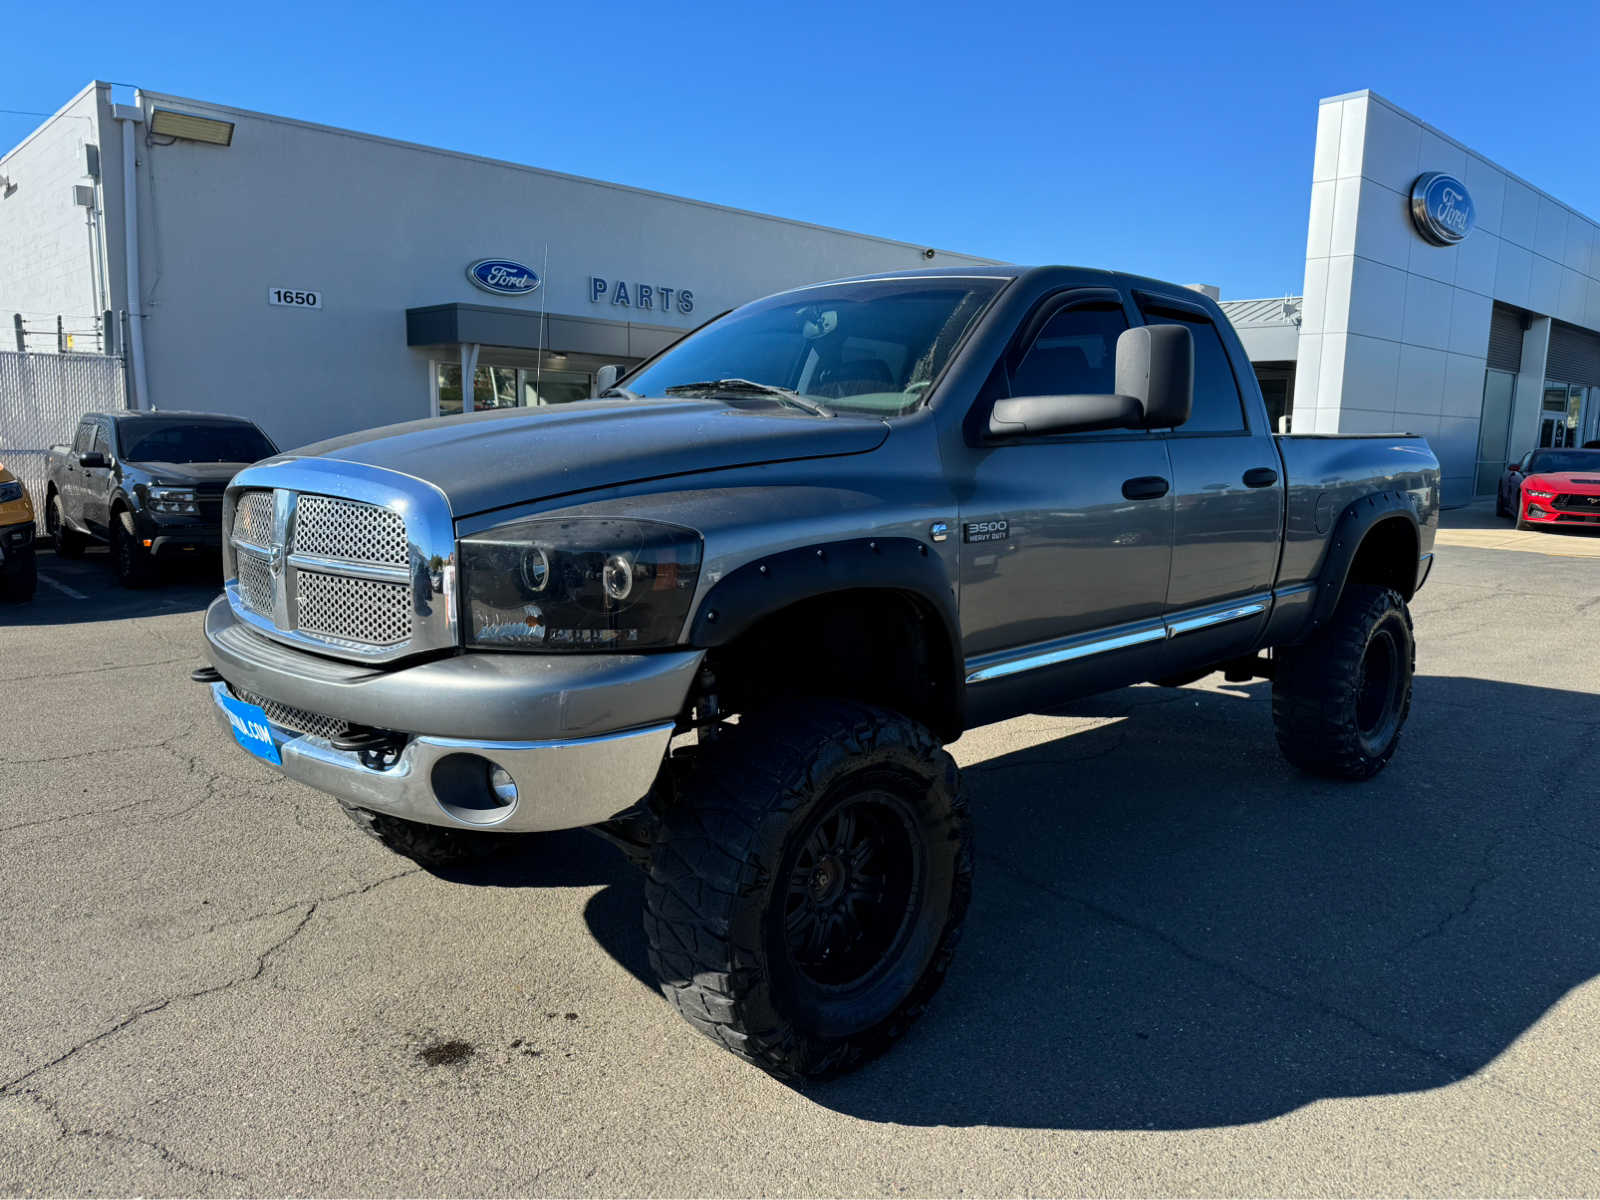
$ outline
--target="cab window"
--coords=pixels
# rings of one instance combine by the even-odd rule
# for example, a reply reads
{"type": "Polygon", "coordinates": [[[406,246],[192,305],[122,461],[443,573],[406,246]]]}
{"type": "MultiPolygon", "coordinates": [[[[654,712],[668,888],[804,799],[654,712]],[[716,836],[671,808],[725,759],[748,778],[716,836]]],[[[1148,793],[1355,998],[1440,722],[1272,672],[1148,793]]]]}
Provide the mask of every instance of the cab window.
{"type": "Polygon", "coordinates": [[[1016,397],[1081,394],[1103,395],[1115,392],[1115,354],[1117,338],[1129,327],[1120,306],[1108,304],[1067,307],[1050,317],[1011,374],[1011,394],[1016,397]]]}

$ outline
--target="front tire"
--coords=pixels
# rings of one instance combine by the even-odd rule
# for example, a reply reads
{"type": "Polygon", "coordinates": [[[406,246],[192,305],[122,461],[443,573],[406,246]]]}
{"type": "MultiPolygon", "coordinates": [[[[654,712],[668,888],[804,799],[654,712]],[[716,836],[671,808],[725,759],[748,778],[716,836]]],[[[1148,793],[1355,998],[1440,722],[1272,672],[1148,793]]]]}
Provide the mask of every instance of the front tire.
{"type": "Polygon", "coordinates": [[[148,550],[140,543],[132,514],[125,510],[113,515],[111,547],[116,578],[125,588],[136,589],[146,587],[152,582],[154,574],[154,561],[148,550]]]}
{"type": "Polygon", "coordinates": [[[1279,748],[1291,763],[1310,773],[1336,779],[1367,780],[1383,769],[1394,753],[1411,705],[1415,650],[1412,620],[1403,597],[1392,588],[1354,584],[1347,586],[1333,617],[1309,642],[1277,652],[1273,692],[1273,716],[1279,748]]]}
{"type": "Polygon", "coordinates": [[[52,493],[49,498],[46,510],[47,533],[51,539],[56,556],[72,560],[81,557],[84,551],[85,541],[83,535],[70,529],[66,524],[59,494],[52,493]]]}
{"type": "Polygon", "coordinates": [[[26,602],[32,599],[36,591],[37,573],[34,552],[31,547],[11,558],[0,572],[0,599],[11,602],[26,602]]]}
{"type": "Polygon", "coordinates": [[[506,848],[507,839],[516,835],[488,832],[474,832],[424,824],[347,806],[341,806],[356,826],[395,853],[410,859],[426,869],[464,866],[493,856],[506,848]]]}
{"type": "Polygon", "coordinates": [[[644,901],[651,962],[665,997],[691,1025],[729,1050],[780,1078],[820,1078],[848,1072],[883,1051],[923,1012],[952,961],[971,893],[972,847],[969,821],[954,762],[928,730],[905,716],[861,703],[808,701],[748,718],[709,746],[681,801],[668,811],[651,860],[644,901]]]}

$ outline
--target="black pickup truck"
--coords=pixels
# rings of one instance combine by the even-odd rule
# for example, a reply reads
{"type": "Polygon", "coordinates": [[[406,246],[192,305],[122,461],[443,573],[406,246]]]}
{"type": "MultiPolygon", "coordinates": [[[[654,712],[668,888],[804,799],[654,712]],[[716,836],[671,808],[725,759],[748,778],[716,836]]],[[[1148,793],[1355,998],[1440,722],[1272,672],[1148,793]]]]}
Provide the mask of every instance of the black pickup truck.
{"type": "Polygon", "coordinates": [[[277,453],[275,445],[255,424],[242,418],[187,412],[91,413],[82,418],[71,445],[53,445],[48,458],[45,512],[47,532],[58,555],[77,558],[90,538],[110,543],[117,579],[130,588],[153,581],[157,560],[175,555],[220,550],[222,494],[229,480],[247,465],[277,453]]]}

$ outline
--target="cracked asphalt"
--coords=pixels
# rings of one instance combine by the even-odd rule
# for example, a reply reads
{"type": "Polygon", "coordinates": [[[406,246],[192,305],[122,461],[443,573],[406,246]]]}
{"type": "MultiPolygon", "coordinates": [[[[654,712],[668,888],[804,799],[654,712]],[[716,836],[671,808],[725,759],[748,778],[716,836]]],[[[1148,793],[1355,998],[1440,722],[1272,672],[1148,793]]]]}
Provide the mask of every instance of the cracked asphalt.
{"type": "Polygon", "coordinates": [[[67,1194],[1570,1194],[1600,1191],[1600,560],[1450,545],[1414,606],[1420,649],[1415,705],[1396,761],[1372,784],[1340,786],[1299,777],[1275,754],[1266,684],[1136,688],[972,733],[955,746],[974,804],[980,853],[974,909],[951,978],[929,1013],[888,1057],[844,1081],[801,1091],[774,1082],[703,1041],[670,1013],[648,983],[637,877],[611,848],[585,833],[536,836],[504,862],[445,878],[418,869],[359,834],[331,801],[260,769],[215,728],[196,684],[200,610],[217,585],[203,569],[144,594],[118,591],[100,554],[72,564],[44,558],[36,603],[0,615],[0,1193],[67,1194]]]}

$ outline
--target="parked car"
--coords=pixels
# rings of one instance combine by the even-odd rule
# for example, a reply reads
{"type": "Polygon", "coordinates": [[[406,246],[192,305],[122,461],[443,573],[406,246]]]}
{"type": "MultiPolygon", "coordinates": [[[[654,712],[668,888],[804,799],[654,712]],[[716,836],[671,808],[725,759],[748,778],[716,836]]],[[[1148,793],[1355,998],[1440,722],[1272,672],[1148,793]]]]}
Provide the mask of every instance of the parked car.
{"type": "Polygon", "coordinates": [[[1549,528],[1554,526],[1600,528],[1600,451],[1560,451],[1557,457],[1545,460],[1536,455],[1532,472],[1524,477],[1521,484],[1516,522],[1517,529],[1549,528]],[[1559,455],[1584,455],[1589,460],[1572,470],[1573,462],[1559,455]]]}
{"type": "Polygon", "coordinates": [[[23,601],[31,599],[36,589],[35,548],[35,515],[31,498],[25,486],[0,461],[0,600],[23,601]]]}
{"type": "Polygon", "coordinates": [[[644,865],[649,958],[669,1003],[721,1046],[780,1076],[823,1076],[848,1070],[889,1045],[926,1006],[950,965],[970,896],[974,851],[957,769],[944,747],[967,729],[1144,680],[1271,677],[1278,746],[1298,768],[1337,779],[1369,779],[1393,756],[1411,704],[1414,652],[1408,601],[1429,572],[1440,504],[1440,466],[1425,440],[1408,436],[1274,436],[1245,351],[1215,302],[1184,287],[1102,271],[997,266],[867,277],[779,293],[717,319],[633,371],[597,401],[418,422],[333,440],[241,471],[224,499],[226,590],[204,617],[215,716],[241,747],[285,775],[330,793],[391,848],[431,865],[479,852],[501,833],[592,826],[644,865]]]}
{"type": "Polygon", "coordinates": [[[116,576],[125,586],[140,587],[152,581],[159,560],[199,552],[215,552],[220,548],[222,496],[227,482],[242,468],[278,452],[271,441],[253,422],[237,417],[187,412],[91,413],[82,419],[71,444],[52,446],[47,462],[46,528],[58,555],[76,558],[90,539],[109,542],[116,576]]]}
{"type": "Polygon", "coordinates": [[[1518,517],[1522,509],[1520,498],[1524,480],[1531,474],[1548,472],[1583,471],[1600,475],[1600,443],[1593,447],[1575,448],[1535,448],[1507,465],[1497,488],[1496,515],[1508,518],[1518,517]]]}

